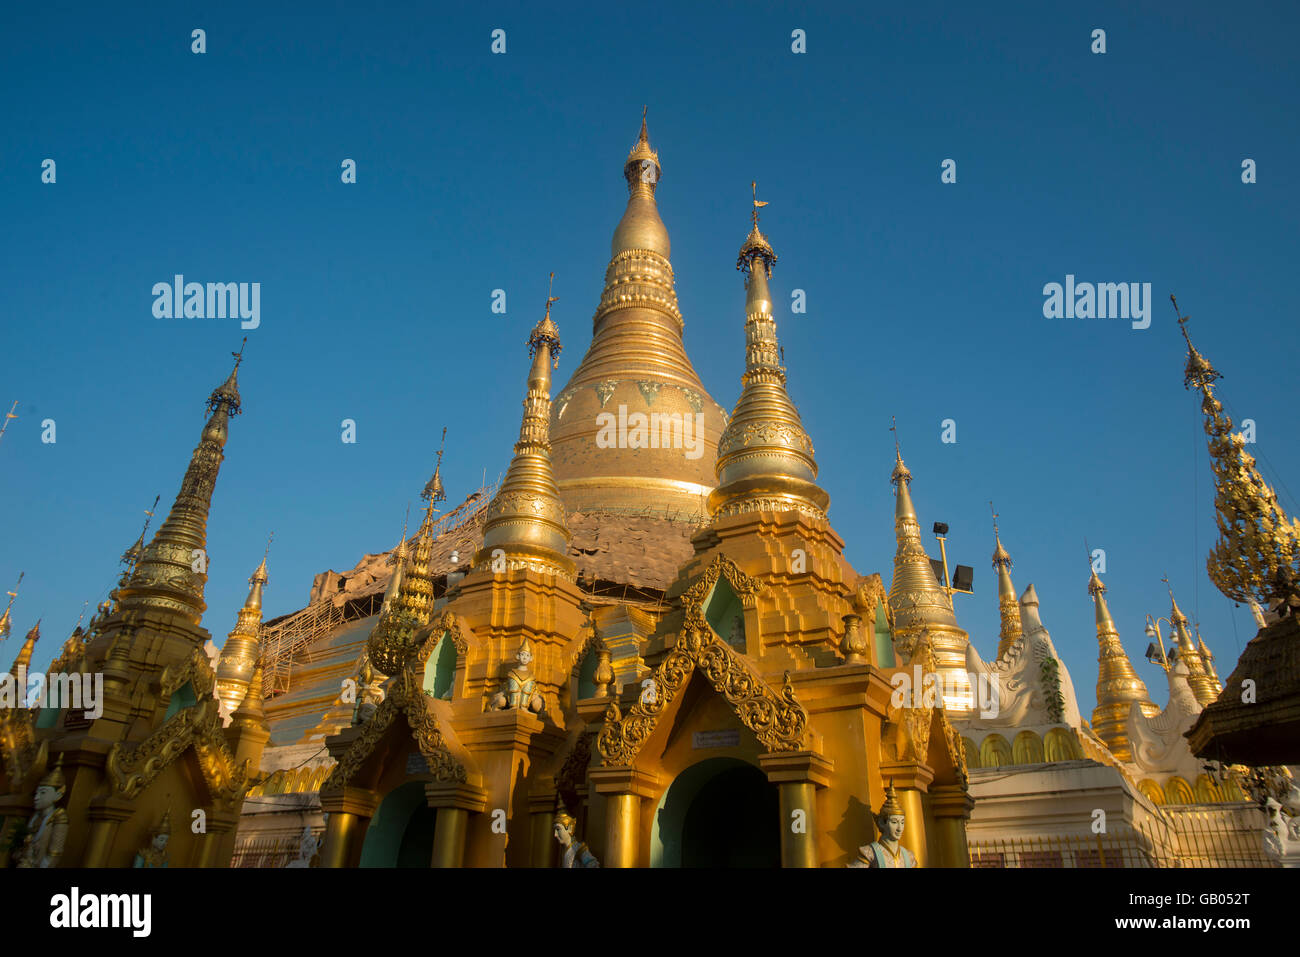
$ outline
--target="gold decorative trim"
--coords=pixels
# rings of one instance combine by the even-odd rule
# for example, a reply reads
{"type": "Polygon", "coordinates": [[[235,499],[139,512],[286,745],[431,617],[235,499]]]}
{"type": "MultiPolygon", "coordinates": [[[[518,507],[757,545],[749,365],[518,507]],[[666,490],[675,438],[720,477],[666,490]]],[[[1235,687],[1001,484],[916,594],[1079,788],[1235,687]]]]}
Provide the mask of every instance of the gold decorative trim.
{"type": "Polygon", "coordinates": [[[110,750],[106,762],[113,791],[133,800],[168,766],[190,746],[194,748],[203,777],[216,804],[231,809],[241,801],[250,786],[250,763],[246,760],[238,766],[224,738],[216,698],[208,698],[195,705],[181,710],[134,749],[128,749],[119,743],[110,750]]]}
{"type": "Polygon", "coordinates": [[[321,793],[341,791],[368,760],[377,744],[400,711],[404,715],[419,750],[436,780],[449,783],[466,783],[467,770],[446,748],[437,720],[429,711],[426,697],[423,692],[420,671],[415,667],[408,667],[397,679],[385,698],[362,728],[361,734],[353,741],[321,787],[321,793]]]}
{"type": "Polygon", "coordinates": [[[663,711],[686,685],[694,670],[699,669],[717,692],[722,693],[742,723],[752,731],[767,752],[802,750],[808,723],[808,714],[796,698],[788,671],[779,695],[733,648],[716,635],[704,617],[703,603],[720,577],[725,578],[746,608],[753,608],[756,595],[763,589],[761,581],[745,574],[729,557],[720,554],[682,597],[684,625],[676,645],[651,674],[655,690],[654,697],[643,695],[624,717],[615,701],[611,701],[597,739],[597,749],[606,766],[630,766],[654,730],[663,711]]]}

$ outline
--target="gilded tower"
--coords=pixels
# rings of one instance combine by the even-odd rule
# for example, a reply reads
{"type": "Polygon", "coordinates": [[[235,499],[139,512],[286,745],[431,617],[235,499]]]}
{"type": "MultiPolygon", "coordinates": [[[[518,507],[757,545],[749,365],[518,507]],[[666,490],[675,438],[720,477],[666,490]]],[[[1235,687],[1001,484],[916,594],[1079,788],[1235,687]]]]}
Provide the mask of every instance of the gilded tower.
{"type": "Polygon", "coordinates": [[[967,633],[957,624],[950,595],[939,581],[921,540],[920,523],[910,495],[911,474],[901,457],[901,449],[896,448],[896,463],[890,479],[896,488],[896,552],[889,598],[894,615],[894,638],[896,646],[909,659],[918,638],[925,632],[933,652],[936,669],[945,682],[945,707],[957,713],[971,709],[974,705],[966,665],[966,650],[969,640],[967,633]]]}
{"type": "Polygon", "coordinates": [[[656,192],[662,172],[657,152],[651,148],[644,117],[640,134],[622,169],[630,192],[626,210],[614,232],[603,292],[594,316],[592,341],[583,359],[556,398],[551,415],[552,461],[559,492],[568,511],[605,510],[643,513],[682,520],[699,519],[714,481],[713,466],[726,414],[704,388],[684,349],[684,322],[676,296],[668,233],[656,207],[656,192]],[[609,413],[619,425],[614,443],[600,435],[600,414],[609,413]],[[645,431],[635,428],[635,416],[645,416],[645,431]]]}
{"type": "Polygon", "coordinates": [[[237,615],[237,621],[222,649],[216,669],[216,690],[227,715],[233,714],[248,693],[252,677],[260,658],[260,644],[258,633],[262,618],[262,592],[268,581],[266,554],[249,580],[250,590],[247,599],[237,615]]]}
{"type": "Polygon", "coordinates": [[[1001,542],[995,514],[994,518],[995,548],[992,558],[992,564],[998,579],[998,587],[1000,622],[999,644],[997,651],[997,658],[1002,659],[1023,633],[1019,604],[1016,591],[1011,579],[1010,570],[1013,564],[1012,558],[1001,542]]]}
{"type": "Polygon", "coordinates": [[[558,329],[549,312],[556,297],[548,297],[543,318],[536,324],[528,340],[531,361],[519,438],[514,447],[514,455],[499,488],[486,513],[482,546],[474,559],[475,566],[490,564],[494,572],[522,565],[572,578],[576,569],[568,554],[570,535],[565,519],[565,511],[552,470],[549,431],[551,403],[550,396],[552,364],[557,365],[561,346],[558,329]]]}
{"type": "Polygon", "coordinates": [[[739,252],[737,267],[746,277],[746,365],[741,394],[719,442],[716,469],[718,487],[709,497],[709,512],[714,517],[756,510],[777,511],[793,510],[824,521],[829,501],[827,493],[815,484],[817,470],[812,443],[786,390],[786,372],[782,364],[768,282],[777,255],[758,227],[758,202],[755,195],[752,227],[739,252]]]}
{"type": "Polygon", "coordinates": [[[1094,600],[1097,638],[1099,647],[1097,694],[1097,705],[1092,714],[1092,727],[1118,760],[1132,761],[1132,749],[1128,724],[1132,703],[1138,703],[1142,713],[1149,717],[1158,713],[1160,709],[1152,703],[1145,685],[1135,671],[1124,649],[1104,596],[1107,589],[1093,569],[1087,589],[1094,600]]]}

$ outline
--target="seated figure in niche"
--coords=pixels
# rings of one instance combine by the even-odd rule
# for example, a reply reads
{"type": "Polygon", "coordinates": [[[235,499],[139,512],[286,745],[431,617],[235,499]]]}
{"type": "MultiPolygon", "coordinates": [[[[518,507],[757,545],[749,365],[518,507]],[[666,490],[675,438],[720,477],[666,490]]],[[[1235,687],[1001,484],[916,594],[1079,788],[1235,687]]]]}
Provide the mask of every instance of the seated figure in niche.
{"type": "Polygon", "coordinates": [[[165,868],[169,866],[168,852],[167,848],[170,836],[170,810],[164,813],[162,820],[150,833],[150,843],[138,851],[133,861],[133,868],[165,868]]]}
{"type": "Polygon", "coordinates": [[[489,710],[524,710],[539,714],[542,710],[544,703],[542,697],[537,692],[537,686],[530,667],[533,654],[530,642],[525,637],[517,653],[517,665],[508,672],[501,690],[491,699],[489,710]]]}

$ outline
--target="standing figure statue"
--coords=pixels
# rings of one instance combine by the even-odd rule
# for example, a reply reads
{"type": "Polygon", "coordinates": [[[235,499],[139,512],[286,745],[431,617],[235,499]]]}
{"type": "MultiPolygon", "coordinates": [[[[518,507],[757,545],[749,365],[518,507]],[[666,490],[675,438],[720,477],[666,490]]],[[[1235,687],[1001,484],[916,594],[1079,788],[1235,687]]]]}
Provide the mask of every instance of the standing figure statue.
{"type": "Polygon", "coordinates": [[[576,820],[565,811],[558,811],[555,816],[553,834],[563,849],[561,868],[599,868],[600,865],[585,843],[577,841],[575,835],[576,820]]]}
{"type": "Polygon", "coordinates": [[[537,714],[542,711],[544,702],[536,690],[536,682],[529,667],[533,656],[531,643],[525,637],[517,653],[517,665],[508,672],[501,691],[495,695],[490,704],[490,710],[526,710],[537,714]]]}
{"type": "Polygon", "coordinates": [[[877,827],[880,833],[878,840],[858,849],[858,859],[846,866],[852,867],[897,868],[910,868],[918,866],[914,854],[900,844],[905,824],[905,814],[891,781],[888,787],[885,801],[876,817],[877,827]]]}
{"type": "Polygon", "coordinates": [[[66,780],[62,771],[61,753],[54,768],[41,779],[35,791],[33,799],[34,811],[27,823],[27,832],[22,845],[17,854],[15,866],[19,868],[47,868],[56,866],[64,850],[68,831],[68,818],[66,810],[56,806],[66,793],[66,780]]]}
{"type": "Polygon", "coordinates": [[[150,843],[138,851],[133,861],[133,868],[165,868],[169,866],[167,848],[170,836],[170,811],[167,810],[158,826],[151,831],[150,843]]]}
{"type": "Polygon", "coordinates": [[[313,835],[313,829],[309,823],[303,828],[297,857],[286,864],[286,869],[301,868],[309,868],[319,865],[319,851],[323,836],[319,837],[313,835]]]}

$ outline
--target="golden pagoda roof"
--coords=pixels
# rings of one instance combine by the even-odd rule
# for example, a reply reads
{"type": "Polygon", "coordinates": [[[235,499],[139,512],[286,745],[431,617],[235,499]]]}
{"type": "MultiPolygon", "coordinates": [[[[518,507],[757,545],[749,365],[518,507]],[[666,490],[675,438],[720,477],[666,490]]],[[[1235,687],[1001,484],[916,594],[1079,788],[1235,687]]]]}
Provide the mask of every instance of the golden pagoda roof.
{"type": "Polygon", "coordinates": [[[566,510],[591,514],[599,511],[696,523],[703,519],[706,498],[715,485],[714,463],[726,413],[705,389],[685,350],[682,317],[675,290],[668,233],[657,208],[656,193],[662,171],[643,119],[642,131],[623,168],[629,191],[628,205],[613,235],[602,294],[593,319],[593,336],[586,353],[551,405],[552,470],[566,510]],[[614,420],[622,431],[613,445],[602,439],[601,423],[614,420]]]}

